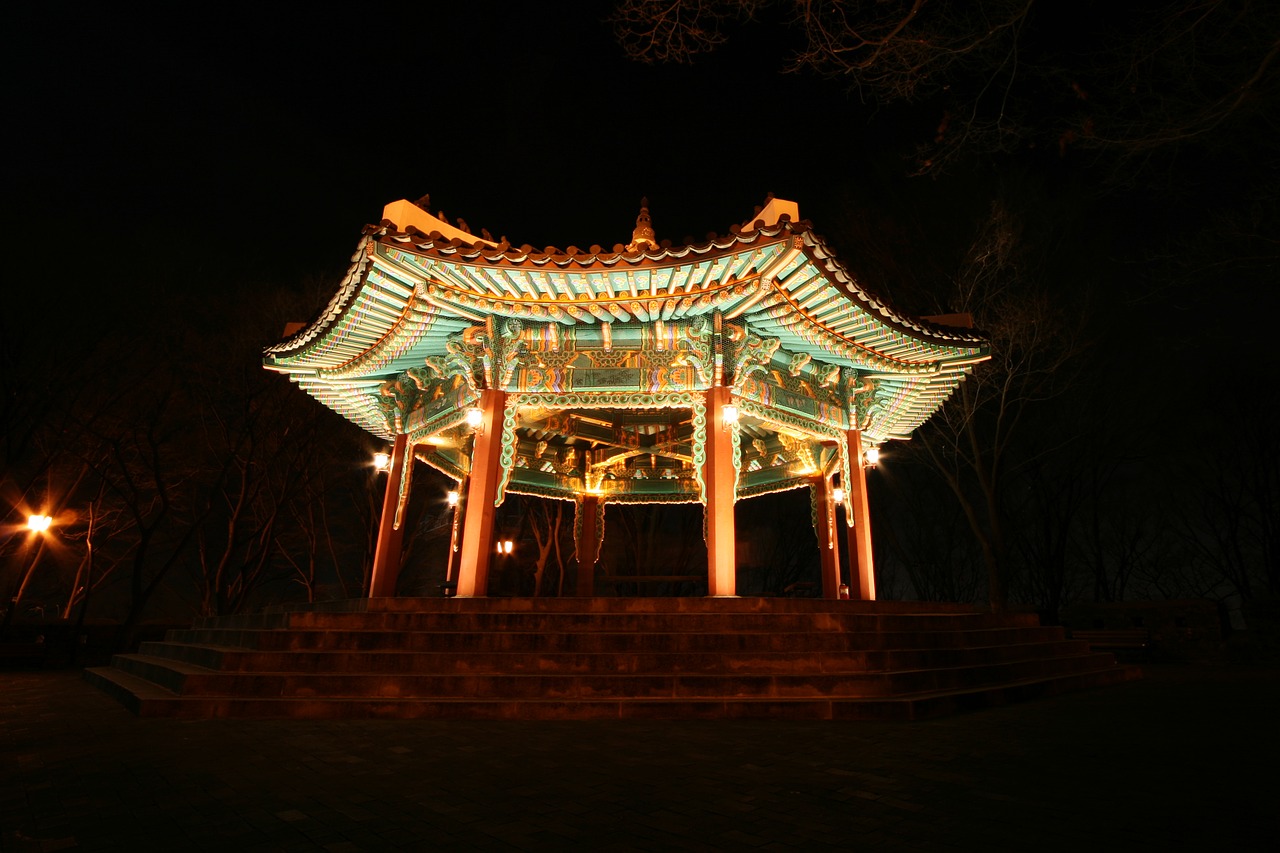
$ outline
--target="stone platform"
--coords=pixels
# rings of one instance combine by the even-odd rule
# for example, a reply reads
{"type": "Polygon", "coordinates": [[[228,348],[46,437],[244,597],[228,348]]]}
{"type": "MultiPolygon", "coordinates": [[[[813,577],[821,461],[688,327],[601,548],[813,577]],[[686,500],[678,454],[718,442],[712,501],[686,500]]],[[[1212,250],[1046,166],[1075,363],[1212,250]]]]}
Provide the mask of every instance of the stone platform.
{"type": "Polygon", "coordinates": [[[442,599],[386,598],[294,606],[259,615],[208,618],[113,660],[112,666],[86,670],[86,678],[140,715],[194,718],[433,718],[538,719],[659,718],[915,719],[1129,680],[1139,672],[1064,636],[1061,628],[1041,626],[1034,614],[990,614],[967,606],[929,603],[743,598],[442,599]]]}

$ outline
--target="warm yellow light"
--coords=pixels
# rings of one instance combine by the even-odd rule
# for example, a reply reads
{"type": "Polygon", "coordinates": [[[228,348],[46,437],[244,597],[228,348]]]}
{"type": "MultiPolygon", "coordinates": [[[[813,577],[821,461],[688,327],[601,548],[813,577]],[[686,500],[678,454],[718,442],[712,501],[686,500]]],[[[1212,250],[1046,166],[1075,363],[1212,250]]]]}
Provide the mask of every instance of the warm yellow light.
{"type": "Polygon", "coordinates": [[[469,428],[476,431],[480,430],[483,425],[484,419],[484,413],[480,408],[472,407],[467,410],[466,415],[466,422],[469,428]]]}
{"type": "Polygon", "coordinates": [[[837,487],[833,489],[832,494],[833,501],[837,504],[842,504],[845,498],[845,492],[843,488],[837,487]]]}
{"type": "Polygon", "coordinates": [[[867,466],[873,467],[877,465],[880,457],[880,452],[878,448],[874,447],[867,449],[864,455],[867,466]]]}
{"type": "Polygon", "coordinates": [[[733,405],[723,405],[721,411],[721,421],[722,429],[726,432],[731,432],[734,425],[738,423],[739,419],[739,411],[737,407],[733,405]]]}
{"type": "Polygon", "coordinates": [[[389,467],[390,461],[390,455],[384,451],[381,451],[374,454],[373,459],[373,466],[379,471],[384,471],[389,467]]]}
{"type": "Polygon", "coordinates": [[[52,518],[47,515],[29,515],[27,521],[27,527],[31,530],[37,532],[44,532],[48,530],[52,523],[52,518]]]}
{"type": "Polygon", "coordinates": [[[460,495],[458,491],[449,491],[447,494],[447,501],[449,506],[454,507],[458,505],[460,499],[460,495]]]}
{"type": "Polygon", "coordinates": [[[497,553],[501,555],[511,555],[513,548],[513,540],[502,540],[497,543],[497,553]]]}

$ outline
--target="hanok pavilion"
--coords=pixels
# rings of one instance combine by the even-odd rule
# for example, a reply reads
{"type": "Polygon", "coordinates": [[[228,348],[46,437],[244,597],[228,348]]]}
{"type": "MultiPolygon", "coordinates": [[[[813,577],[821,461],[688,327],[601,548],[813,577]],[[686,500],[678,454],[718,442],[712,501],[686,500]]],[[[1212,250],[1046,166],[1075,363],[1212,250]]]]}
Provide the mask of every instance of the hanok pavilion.
{"type": "Polygon", "coordinates": [[[411,482],[410,455],[463,483],[460,539],[454,576],[458,596],[485,596],[494,544],[494,509],[511,493],[575,502],[576,595],[591,596],[607,503],[698,502],[704,506],[710,596],[735,596],[734,501],[786,489],[810,488],[821,557],[823,596],[835,599],[841,588],[835,503],[845,499],[854,597],[876,598],[864,465],[886,440],[905,439],[942,404],[973,365],[988,358],[984,339],[952,317],[918,320],[901,315],[865,290],[798,214],[795,203],[771,198],[752,220],[704,243],[678,246],[658,242],[644,205],[626,246],[534,250],[481,239],[405,200],[386,206],[381,224],[367,228],[343,284],[318,319],[267,351],[266,366],[287,374],[313,397],[393,446],[390,486],[378,541],[371,596],[394,596],[400,550],[399,529],[411,482]]]}
{"type": "Polygon", "coordinates": [[[876,600],[864,473],[865,453],[910,435],[987,355],[984,341],[959,318],[909,319],[876,300],[841,266],[790,203],[773,198],[745,225],[704,243],[676,247],[657,243],[645,209],[627,246],[535,250],[478,238],[409,202],[396,202],[365,232],[345,281],[319,318],[267,352],[266,364],[394,448],[369,598],[274,605],[261,613],[207,617],[85,675],[141,715],[228,717],[623,719],[634,718],[911,719],[1126,680],[1138,673],[1026,612],[991,612],[971,604],[876,600]],[[706,597],[597,596],[595,569],[607,504],[657,501],[703,504],[708,558],[706,597]],[[823,598],[735,596],[734,501],[792,488],[809,488],[821,555],[823,598]],[[578,573],[573,597],[486,597],[497,507],[515,493],[574,502],[578,573]],[[433,466],[461,483],[450,560],[457,596],[395,597],[402,514],[411,486],[412,457],[433,466]],[[844,493],[854,600],[841,600],[837,493],[844,493]]]}

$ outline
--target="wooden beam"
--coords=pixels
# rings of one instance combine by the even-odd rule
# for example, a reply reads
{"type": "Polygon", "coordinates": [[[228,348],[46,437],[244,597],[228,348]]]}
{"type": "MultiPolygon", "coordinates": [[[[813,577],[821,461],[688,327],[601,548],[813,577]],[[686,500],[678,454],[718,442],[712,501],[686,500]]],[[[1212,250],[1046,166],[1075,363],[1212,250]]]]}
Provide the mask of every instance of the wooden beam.
{"type": "Polygon", "coordinates": [[[839,538],[836,528],[837,523],[831,478],[821,473],[811,478],[811,485],[817,505],[816,532],[820,555],[820,572],[823,598],[835,600],[839,598],[839,588],[841,583],[840,570],[839,538]]]}
{"type": "Polygon", "coordinates": [[[581,514],[579,523],[575,523],[575,547],[578,563],[578,570],[575,595],[581,597],[589,597],[594,595],[594,576],[595,566],[598,560],[602,534],[598,527],[597,516],[601,498],[593,494],[585,494],[575,504],[575,511],[581,514]]]}
{"type": "Polygon", "coordinates": [[[850,430],[846,432],[852,482],[846,485],[846,511],[852,514],[853,526],[848,528],[848,542],[850,553],[850,575],[851,597],[860,600],[876,600],[876,592],[870,522],[863,453],[859,430],[850,430]]]}
{"type": "Polygon", "coordinates": [[[706,541],[708,553],[708,595],[713,597],[736,596],[736,583],[735,524],[734,519],[735,479],[731,426],[724,422],[723,407],[731,403],[731,393],[729,387],[715,386],[707,391],[707,430],[703,479],[707,489],[705,512],[706,541]]]}
{"type": "Polygon", "coordinates": [[[493,532],[496,509],[495,504],[501,467],[500,459],[505,392],[500,390],[481,391],[479,406],[483,414],[482,424],[474,440],[471,471],[468,479],[463,518],[462,544],[456,594],[460,597],[486,597],[493,544],[493,532]]]}
{"type": "Polygon", "coordinates": [[[396,518],[400,505],[400,485],[406,464],[413,465],[407,434],[396,435],[389,465],[370,581],[369,597],[394,597],[401,564],[403,541],[403,525],[396,525],[396,518]]]}

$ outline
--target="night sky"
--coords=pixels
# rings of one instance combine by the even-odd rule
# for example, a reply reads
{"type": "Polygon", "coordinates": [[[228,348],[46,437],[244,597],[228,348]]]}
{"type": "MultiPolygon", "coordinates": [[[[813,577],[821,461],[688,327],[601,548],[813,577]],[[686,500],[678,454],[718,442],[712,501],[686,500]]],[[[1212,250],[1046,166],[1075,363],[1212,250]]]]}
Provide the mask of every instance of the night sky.
{"type": "Polygon", "coordinates": [[[101,6],[64,14],[27,7],[10,31],[10,109],[22,119],[11,126],[6,213],[9,235],[28,245],[70,239],[89,267],[58,286],[132,289],[141,279],[214,289],[238,279],[279,285],[343,268],[364,224],[378,220],[385,202],[431,194],[434,209],[520,243],[610,247],[628,240],[641,196],[649,196],[659,237],[681,241],[746,220],[768,192],[795,199],[810,219],[836,200],[832,181],[853,185],[875,166],[902,173],[882,127],[868,128],[865,110],[838,86],[779,72],[784,52],[776,43],[762,53],[750,37],[695,67],[651,67],[626,61],[600,16],[514,2],[491,8],[451,3],[395,12],[225,11],[211,5],[152,15],[128,15],[101,6]]]}
{"type": "MultiPolygon", "coordinates": [[[[648,196],[657,237],[678,243],[746,221],[769,192],[795,201],[867,287],[907,314],[932,314],[994,198],[1013,189],[1044,286],[1090,318],[1089,397],[1100,418],[1134,420],[1131,434],[1160,429],[1160,447],[1186,442],[1177,427],[1215,387],[1259,387],[1271,365],[1266,333],[1275,277],[1276,177],[1274,69],[1262,74],[1250,101],[1192,141],[1125,160],[1063,144],[980,153],[935,176],[912,177],[917,143],[929,141],[947,111],[937,99],[910,105],[865,102],[840,82],[781,70],[796,42],[786,29],[765,25],[747,29],[693,66],[650,66],[626,60],[605,20],[610,4],[491,3],[329,11],[313,3],[288,10],[188,6],[149,14],[29,3],[7,13],[3,82],[8,110],[4,204],[9,324],[46,348],[63,335],[104,334],[188,321],[152,311],[153,294],[177,290],[214,305],[225,295],[298,290],[297,320],[309,318],[336,284],[365,224],[377,221],[386,202],[429,194],[435,210],[518,244],[609,247],[628,241],[641,196],[648,196]]],[[[1066,67],[1055,90],[1020,92],[1022,114],[1074,103],[1121,74],[1090,55],[1115,40],[1105,3],[1085,3],[1079,15],[1036,5],[1027,45],[1066,67]],[[1073,63],[1098,72],[1096,82],[1070,76],[1073,63]]],[[[1146,69],[1156,99],[1163,81],[1203,71],[1210,91],[1209,60],[1233,56],[1231,46],[1194,66],[1146,69]]],[[[1125,32],[1143,34],[1154,2],[1134,7],[1125,32]]],[[[1135,84],[1129,91],[1140,113],[1146,104],[1135,84]]]]}
{"type": "MultiPolygon", "coordinates": [[[[1104,594],[1092,582],[1122,576],[1103,559],[1147,573],[1127,595],[1240,600],[1239,569],[1276,594],[1274,501],[1280,480],[1273,322],[1279,263],[1280,6],[1179,0],[1023,4],[989,0],[981,10],[1030,9],[1016,54],[972,54],[946,86],[906,104],[867,96],[810,71],[782,72],[800,41],[777,17],[733,32],[729,43],[691,65],[650,66],[627,59],[606,19],[612,4],[477,3],[368,8],[184,6],[148,14],[97,6],[25,4],[6,13],[1,78],[7,109],[3,210],[5,310],[0,315],[6,417],[31,425],[98,384],[162,406],[165,377],[184,376],[190,394],[244,380],[285,383],[260,369],[261,349],[278,341],[285,322],[310,320],[334,292],[366,224],[378,222],[385,203],[430,195],[432,210],[519,245],[608,248],[629,241],[641,198],[647,196],[658,240],[698,241],[747,221],[769,193],[794,201],[865,289],[908,316],[949,313],[956,283],[980,268],[965,261],[995,209],[1005,211],[1018,250],[1001,270],[1019,296],[978,320],[998,324],[1033,302],[1049,308],[1021,327],[1034,339],[1072,337],[1073,354],[1032,397],[1001,470],[998,515],[1010,516],[1009,561],[1045,573],[1062,557],[1065,582],[1029,572],[1017,595],[1053,612],[1060,592],[1083,600],[1104,594]],[[922,147],[986,124],[947,166],[918,175],[922,147]]],[[[952,493],[920,450],[935,422],[907,446],[892,441],[873,481],[879,570],[895,565],[896,594],[963,600],[982,598],[980,555],[952,493]],[[933,576],[903,580],[917,566],[933,567],[933,576]]],[[[322,412],[349,447],[331,458],[362,459],[374,443],[322,412]]],[[[171,453],[210,416],[197,410],[166,439],[171,453]]],[[[749,502],[764,528],[782,530],[781,516],[765,502],[749,502]]],[[[46,417],[41,441],[73,434],[46,417]]],[[[928,14],[975,7],[933,2],[928,14]]],[[[1017,354],[1023,337],[995,354],[1017,354]]]]}

